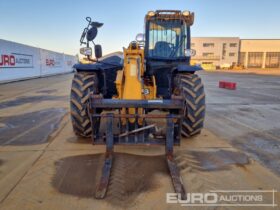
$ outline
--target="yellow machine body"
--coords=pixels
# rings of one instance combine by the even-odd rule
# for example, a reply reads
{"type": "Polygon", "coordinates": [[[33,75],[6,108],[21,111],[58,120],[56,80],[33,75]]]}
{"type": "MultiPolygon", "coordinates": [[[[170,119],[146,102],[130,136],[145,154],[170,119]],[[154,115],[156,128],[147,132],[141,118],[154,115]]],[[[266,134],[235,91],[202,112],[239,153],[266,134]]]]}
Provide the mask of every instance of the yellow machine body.
{"type": "MultiPolygon", "coordinates": [[[[119,95],[114,98],[121,99],[133,100],[152,99],[156,99],[156,84],[153,76],[152,81],[145,81],[143,77],[145,71],[144,54],[144,50],[136,43],[131,43],[127,49],[124,48],[124,66],[122,70],[118,71],[115,83],[119,95]]],[[[127,110],[124,109],[120,112],[123,114],[136,114],[136,108],[130,108],[127,110]]],[[[138,114],[143,114],[143,109],[137,109],[138,114]]],[[[130,118],[128,122],[135,123],[135,118],[130,118]]],[[[122,119],[122,124],[125,125],[126,123],[126,119],[122,119]]],[[[139,119],[138,122],[141,125],[143,120],[139,119]]]]}

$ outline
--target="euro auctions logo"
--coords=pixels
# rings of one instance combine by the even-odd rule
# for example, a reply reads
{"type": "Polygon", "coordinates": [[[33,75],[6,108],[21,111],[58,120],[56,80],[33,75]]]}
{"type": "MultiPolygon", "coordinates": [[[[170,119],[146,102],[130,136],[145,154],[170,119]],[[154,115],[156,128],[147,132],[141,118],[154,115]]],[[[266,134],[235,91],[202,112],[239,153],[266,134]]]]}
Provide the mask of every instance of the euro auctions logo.
{"type": "Polygon", "coordinates": [[[210,206],[243,207],[259,207],[257,206],[266,207],[274,207],[278,206],[275,201],[275,193],[278,191],[272,190],[255,190],[257,191],[251,190],[237,190],[235,191],[231,190],[225,191],[227,190],[219,190],[215,191],[210,191],[206,193],[187,193],[183,200],[181,194],[173,193],[166,193],[166,203],[171,204],[178,204],[182,206],[210,206]]]}
{"type": "Polygon", "coordinates": [[[1,55],[0,64],[0,66],[15,66],[16,61],[15,60],[15,56],[13,55],[9,55],[3,54],[5,55],[1,55]]]}
{"type": "Polygon", "coordinates": [[[47,58],[45,64],[47,67],[62,67],[62,63],[60,59],[47,58]]]}
{"type": "Polygon", "coordinates": [[[10,54],[1,54],[0,57],[0,68],[33,68],[33,57],[32,55],[20,54],[16,53],[12,53],[10,54]]]}
{"type": "Polygon", "coordinates": [[[46,59],[46,66],[55,66],[55,60],[53,59],[46,59]]]}

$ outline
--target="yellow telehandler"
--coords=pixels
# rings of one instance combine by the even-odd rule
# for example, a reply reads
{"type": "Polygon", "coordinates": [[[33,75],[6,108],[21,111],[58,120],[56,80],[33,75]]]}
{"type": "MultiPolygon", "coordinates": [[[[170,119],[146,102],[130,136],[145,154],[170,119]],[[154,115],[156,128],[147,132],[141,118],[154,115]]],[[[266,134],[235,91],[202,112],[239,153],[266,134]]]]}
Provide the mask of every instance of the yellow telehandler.
{"type": "Polygon", "coordinates": [[[122,54],[118,53],[102,57],[102,47],[94,42],[98,29],[104,24],[92,21],[90,17],[86,17],[88,24],[81,35],[80,43],[87,45],[79,50],[85,57],[82,62],[74,65],[76,72],[73,79],[71,93],[71,115],[74,132],[79,136],[92,138],[93,144],[106,144],[105,160],[101,179],[96,191],[96,198],[104,198],[107,190],[113,159],[113,145],[165,145],[167,163],[176,193],[180,194],[182,199],[186,197],[184,187],[181,180],[180,173],[173,156],[173,146],[180,144],[181,136],[188,137],[199,134],[202,128],[205,114],[205,96],[204,89],[201,79],[195,72],[201,70],[200,66],[190,65],[190,60],[196,51],[190,49],[191,44],[190,27],[194,21],[194,14],[188,11],[170,10],[148,11],[145,17],[145,34],[138,34],[135,41],[131,42],[128,47],[124,49],[122,54]],[[95,59],[91,58],[92,50],[89,46],[90,42],[94,44],[95,59]],[[157,125],[155,118],[166,122],[165,126],[157,125]],[[101,121],[105,123],[105,132],[101,133],[100,128],[101,121]],[[118,129],[113,129],[116,123],[118,129]]]}

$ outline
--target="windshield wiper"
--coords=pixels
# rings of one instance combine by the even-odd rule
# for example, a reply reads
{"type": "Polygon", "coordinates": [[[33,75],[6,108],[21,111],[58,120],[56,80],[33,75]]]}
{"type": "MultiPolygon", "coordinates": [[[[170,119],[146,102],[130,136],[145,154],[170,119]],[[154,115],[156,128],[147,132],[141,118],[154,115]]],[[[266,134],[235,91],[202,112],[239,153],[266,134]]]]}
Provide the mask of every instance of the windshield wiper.
{"type": "Polygon", "coordinates": [[[175,56],[178,50],[179,49],[180,49],[186,38],[186,34],[185,36],[184,34],[181,40],[181,41],[177,47],[178,48],[176,48],[170,53],[169,58],[171,58],[175,56]]]}

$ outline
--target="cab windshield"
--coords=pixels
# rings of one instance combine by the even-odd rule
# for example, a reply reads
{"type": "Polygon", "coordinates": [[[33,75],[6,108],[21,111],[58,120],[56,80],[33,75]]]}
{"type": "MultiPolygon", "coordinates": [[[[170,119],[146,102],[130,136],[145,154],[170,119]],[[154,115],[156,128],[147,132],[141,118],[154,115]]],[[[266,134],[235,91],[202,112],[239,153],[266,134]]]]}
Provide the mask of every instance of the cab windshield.
{"type": "Polygon", "coordinates": [[[149,22],[149,27],[148,50],[148,56],[150,57],[168,59],[185,57],[185,51],[187,42],[186,33],[186,28],[185,24],[183,24],[181,20],[171,20],[167,21],[161,20],[157,20],[149,22]]]}

